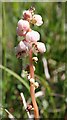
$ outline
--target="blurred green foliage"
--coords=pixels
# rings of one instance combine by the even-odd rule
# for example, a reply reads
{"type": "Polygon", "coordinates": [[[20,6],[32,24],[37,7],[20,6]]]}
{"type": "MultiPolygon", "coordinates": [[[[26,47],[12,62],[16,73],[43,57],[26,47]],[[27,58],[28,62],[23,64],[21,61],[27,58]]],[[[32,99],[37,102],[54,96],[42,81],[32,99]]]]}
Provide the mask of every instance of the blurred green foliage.
{"type": "MultiPolygon", "coordinates": [[[[18,35],[17,37],[16,33],[16,29],[18,20],[22,17],[22,14],[23,10],[28,9],[31,7],[29,6],[34,6],[36,10],[35,13],[37,13],[41,15],[43,19],[44,23],[41,27],[32,26],[32,29],[36,30],[41,34],[41,38],[40,41],[44,42],[46,46],[47,50],[43,55],[47,60],[48,64],[49,72],[51,77],[49,81],[47,80],[46,79],[44,71],[44,68],[42,60],[42,56],[40,53],[38,56],[39,60],[37,64],[36,63],[36,68],[35,75],[38,82],[39,80],[40,86],[36,91],[43,91],[44,93],[44,95],[36,99],[39,107],[40,115],[41,118],[63,118],[65,114],[65,110],[66,108],[65,103],[66,101],[65,100],[67,99],[65,95],[66,86],[65,81],[65,57],[66,55],[65,42],[64,24],[65,20],[65,3],[61,3],[53,2],[49,3],[45,2],[41,3],[42,2],[11,2],[13,3],[8,2],[4,2],[3,4],[2,2],[2,63],[4,67],[0,66],[1,69],[3,69],[2,72],[2,86],[3,94],[2,98],[3,104],[2,102],[3,108],[9,109],[8,110],[17,118],[27,118],[27,114],[24,109],[23,103],[21,101],[20,92],[23,92],[27,102],[30,97],[30,93],[28,87],[29,89],[29,83],[27,79],[26,78],[24,79],[21,78],[22,66],[24,64],[24,60],[18,60],[15,55],[14,48],[18,43],[19,41],[18,35]],[[61,70],[58,69],[62,68],[61,69],[61,70]],[[64,70],[63,68],[64,66],[64,70]]],[[[3,118],[7,117],[7,115],[4,110],[3,113],[3,118]]]]}

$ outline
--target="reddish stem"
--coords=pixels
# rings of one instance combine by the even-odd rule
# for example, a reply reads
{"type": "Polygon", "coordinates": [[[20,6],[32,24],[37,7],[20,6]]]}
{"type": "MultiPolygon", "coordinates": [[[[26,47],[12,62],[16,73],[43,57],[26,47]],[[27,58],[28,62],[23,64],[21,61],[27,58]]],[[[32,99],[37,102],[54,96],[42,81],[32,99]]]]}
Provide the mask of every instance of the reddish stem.
{"type": "MultiPolygon", "coordinates": [[[[32,100],[33,108],[34,106],[34,116],[35,120],[37,118],[39,118],[39,113],[38,108],[35,97],[35,89],[34,85],[30,82],[30,92],[32,100]]],[[[31,49],[29,53],[30,61],[30,74],[31,78],[35,79],[34,78],[34,71],[33,66],[32,55],[32,51],[31,49]]]]}

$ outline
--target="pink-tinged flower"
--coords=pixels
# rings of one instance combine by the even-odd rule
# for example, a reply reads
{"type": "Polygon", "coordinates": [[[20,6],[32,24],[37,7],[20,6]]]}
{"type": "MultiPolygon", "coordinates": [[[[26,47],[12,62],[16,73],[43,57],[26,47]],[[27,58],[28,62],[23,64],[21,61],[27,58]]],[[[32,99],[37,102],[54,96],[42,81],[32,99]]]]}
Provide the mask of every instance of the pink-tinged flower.
{"type": "Polygon", "coordinates": [[[19,30],[28,31],[30,27],[29,22],[25,20],[20,19],[18,22],[18,28],[19,30]]]}
{"type": "Polygon", "coordinates": [[[26,31],[19,30],[17,26],[17,30],[15,31],[17,31],[17,35],[20,36],[25,36],[26,32],[26,31]]]}
{"type": "Polygon", "coordinates": [[[30,20],[32,17],[31,11],[30,10],[27,10],[23,11],[23,16],[24,20],[30,20]]]}
{"type": "Polygon", "coordinates": [[[24,39],[23,41],[26,46],[27,46],[29,50],[32,48],[32,43],[30,43],[24,39]]]}
{"type": "Polygon", "coordinates": [[[33,20],[35,25],[39,26],[43,24],[42,17],[40,15],[36,14],[33,15],[33,20]]]}
{"type": "Polygon", "coordinates": [[[36,31],[33,30],[29,32],[26,34],[26,40],[29,42],[35,42],[39,40],[40,38],[40,34],[36,31]]]}
{"type": "Polygon", "coordinates": [[[37,42],[37,48],[40,53],[44,53],[46,50],[45,44],[41,42],[37,42]]]}
{"type": "Polygon", "coordinates": [[[25,54],[26,54],[27,50],[28,52],[28,47],[25,45],[23,41],[20,41],[20,42],[16,48],[15,46],[15,50],[17,58],[23,57],[21,56],[25,54]]]}

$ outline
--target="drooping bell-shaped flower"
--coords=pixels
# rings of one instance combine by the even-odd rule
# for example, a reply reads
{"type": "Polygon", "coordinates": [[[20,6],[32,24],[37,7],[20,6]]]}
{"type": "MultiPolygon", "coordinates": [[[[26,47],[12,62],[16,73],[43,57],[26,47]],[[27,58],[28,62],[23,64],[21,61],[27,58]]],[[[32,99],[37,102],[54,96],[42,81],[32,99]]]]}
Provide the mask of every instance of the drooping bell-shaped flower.
{"type": "Polygon", "coordinates": [[[25,20],[20,19],[18,22],[18,29],[24,31],[28,31],[30,27],[29,22],[25,20]]]}
{"type": "Polygon", "coordinates": [[[35,25],[39,26],[43,24],[42,17],[40,15],[36,14],[33,15],[33,20],[35,25]]]}
{"type": "Polygon", "coordinates": [[[26,40],[29,42],[35,42],[39,40],[40,38],[40,34],[36,31],[32,30],[26,34],[26,40]]]}
{"type": "Polygon", "coordinates": [[[45,44],[41,42],[36,42],[35,45],[35,52],[37,52],[44,53],[46,50],[45,44]]]}
{"type": "Polygon", "coordinates": [[[45,44],[41,42],[37,42],[36,45],[36,46],[38,50],[38,52],[43,53],[47,50],[46,49],[45,44]]]}
{"type": "Polygon", "coordinates": [[[18,47],[15,47],[15,50],[17,58],[23,57],[21,56],[25,54],[26,54],[27,50],[28,52],[28,47],[25,45],[23,41],[19,41],[21,42],[16,46],[18,47]]]}

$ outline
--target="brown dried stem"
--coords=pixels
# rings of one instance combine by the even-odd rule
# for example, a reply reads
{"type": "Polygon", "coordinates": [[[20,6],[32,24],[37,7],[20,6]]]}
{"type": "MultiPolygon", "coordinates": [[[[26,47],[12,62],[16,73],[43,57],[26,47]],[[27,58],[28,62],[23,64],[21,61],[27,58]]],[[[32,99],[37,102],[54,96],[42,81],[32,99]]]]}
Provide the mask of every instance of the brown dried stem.
{"type": "MultiPolygon", "coordinates": [[[[35,97],[35,89],[34,85],[30,82],[30,92],[32,100],[32,102],[34,109],[34,116],[35,120],[37,118],[39,118],[39,113],[38,108],[35,97]]],[[[34,73],[33,64],[32,55],[32,51],[31,49],[29,53],[30,63],[30,77],[34,79],[34,73]]]]}

